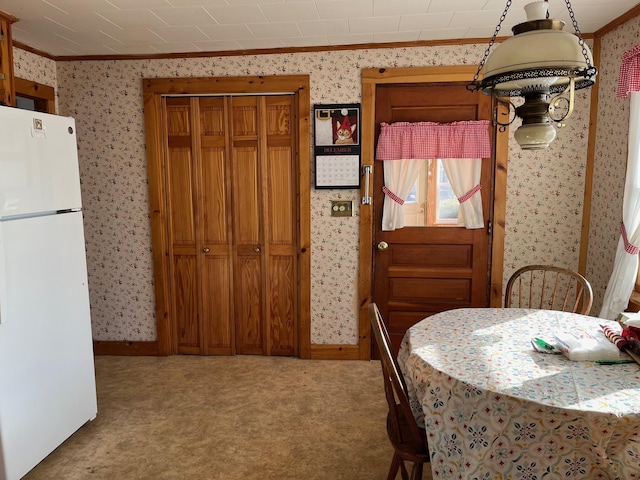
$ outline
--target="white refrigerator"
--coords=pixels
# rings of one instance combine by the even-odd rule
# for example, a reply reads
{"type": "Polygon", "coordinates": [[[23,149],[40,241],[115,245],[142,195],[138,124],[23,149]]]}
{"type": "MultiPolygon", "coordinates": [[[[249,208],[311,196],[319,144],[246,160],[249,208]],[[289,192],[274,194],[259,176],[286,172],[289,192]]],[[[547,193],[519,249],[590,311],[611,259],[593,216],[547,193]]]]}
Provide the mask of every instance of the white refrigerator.
{"type": "Polygon", "coordinates": [[[97,416],[97,404],[84,237],[75,126],[74,119],[0,106],[0,480],[16,480],[22,477],[84,424],[97,416]]]}

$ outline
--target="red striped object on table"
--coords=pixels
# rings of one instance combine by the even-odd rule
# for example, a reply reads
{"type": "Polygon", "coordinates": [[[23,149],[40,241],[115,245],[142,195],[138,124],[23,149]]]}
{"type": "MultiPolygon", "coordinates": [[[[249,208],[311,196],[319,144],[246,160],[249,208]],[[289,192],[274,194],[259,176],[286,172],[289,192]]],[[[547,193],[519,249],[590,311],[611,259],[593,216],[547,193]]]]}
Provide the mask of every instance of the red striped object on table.
{"type": "Polygon", "coordinates": [[[630,346],[628,341],[610,327],[605,325],[600,325],[606,337],[613,343],[617,346],[619,350],[624,351],[630,346]]]}
{"type": "Polygon", "coordinates": [[[615,331],[611,327],[603,325],[600,325],[605,335],[613,344],[617,346],[619,350],[625,352],[639,364],[640,364],[640,356],[632,352],[630,342],[615,331]]]}

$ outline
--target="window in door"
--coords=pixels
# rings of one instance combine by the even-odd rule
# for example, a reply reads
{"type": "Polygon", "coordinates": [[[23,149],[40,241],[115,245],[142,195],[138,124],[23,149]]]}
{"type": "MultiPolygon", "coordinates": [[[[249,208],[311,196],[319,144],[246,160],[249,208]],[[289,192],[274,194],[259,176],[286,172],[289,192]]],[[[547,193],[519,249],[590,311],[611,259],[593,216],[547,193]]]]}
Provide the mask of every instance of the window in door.
{"type": "Polygon", "coordinates": [[[451,227],[464,226],[459,217],[459,203],[452,189],[443,167],[441,159],[433,159],[425,162],[413,187],[403,206],[404,226],[451,227]]]}

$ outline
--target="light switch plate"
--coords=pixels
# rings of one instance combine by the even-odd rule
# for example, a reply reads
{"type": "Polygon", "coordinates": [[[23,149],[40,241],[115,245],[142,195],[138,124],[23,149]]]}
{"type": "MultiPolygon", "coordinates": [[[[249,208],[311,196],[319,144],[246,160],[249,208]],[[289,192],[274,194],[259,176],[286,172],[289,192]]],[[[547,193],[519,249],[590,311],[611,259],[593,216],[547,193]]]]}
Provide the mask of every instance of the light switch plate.
{"type": "Polygon", "coordinates": [[[336,217],[349,217],[353,216],[353,203],[350,199],[349,201],[345,200],[331,200],[331,216],[336,217]]]}

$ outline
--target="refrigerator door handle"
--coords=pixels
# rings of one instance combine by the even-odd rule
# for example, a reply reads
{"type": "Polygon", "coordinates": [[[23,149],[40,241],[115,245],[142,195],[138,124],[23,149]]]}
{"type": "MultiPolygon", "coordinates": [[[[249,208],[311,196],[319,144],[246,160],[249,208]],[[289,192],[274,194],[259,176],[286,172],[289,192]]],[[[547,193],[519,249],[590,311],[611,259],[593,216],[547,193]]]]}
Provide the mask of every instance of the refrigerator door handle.
{"type": "Polygon", "coordinates": [[[72,213],[82,211],[82,208],[71,208],[67,209],[58,210],[54,213],[59,214],[72,213]]]}

